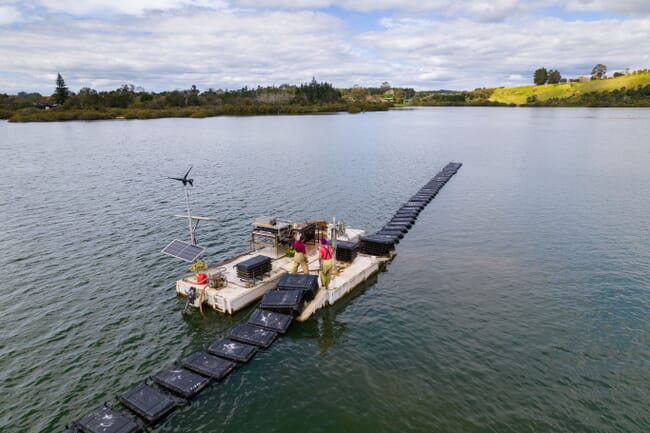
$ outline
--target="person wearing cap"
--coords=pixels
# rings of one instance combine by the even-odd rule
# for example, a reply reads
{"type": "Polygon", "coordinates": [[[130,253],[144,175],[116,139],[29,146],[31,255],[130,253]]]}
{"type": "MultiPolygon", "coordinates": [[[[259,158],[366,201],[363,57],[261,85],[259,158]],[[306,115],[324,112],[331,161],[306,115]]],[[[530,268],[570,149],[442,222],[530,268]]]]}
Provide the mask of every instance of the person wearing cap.
{"type": "Polygon", "coordinates": [[[322,286],[327,289],[329,288],[330,276],[332,268],[332,260],[333,254],[332,247],[330,246],[325,238],[321,238],[321,245],[319,249],[320,269],[321,267],[320,275],[322,286]]]}
{"type": "Polygon", "coordinates": [[[295,251],[293,261],[293,265],[292,269],[291,274],[296,274],[299,266],[301,266],[304,274],[307,275],[309,274],[309,270],[307,261],[306,256],[306,248],[301,235],[299,238],[294,241],[292,247],[295,251]]]}

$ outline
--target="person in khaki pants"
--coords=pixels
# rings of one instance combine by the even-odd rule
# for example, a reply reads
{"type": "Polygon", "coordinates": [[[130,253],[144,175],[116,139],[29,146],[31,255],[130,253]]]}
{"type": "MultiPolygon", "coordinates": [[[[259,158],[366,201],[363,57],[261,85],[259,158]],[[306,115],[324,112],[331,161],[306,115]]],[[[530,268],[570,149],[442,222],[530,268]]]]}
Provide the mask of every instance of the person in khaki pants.
{"type": "Polygon", "coordinates": [[[319,249],[319,255],[321,267],[320,275],[322,286],[327,289],[329,288],[330,276],[332,269],[332,254],[333,256],[332,248],[327,242],[326,238],[321,238],[321,246],[319,249]]]}
{"type": "Polygon", "coordinates": [[[307,275],[309,274],[309,270],[307,261],[306,256],[306,248],[302,237],[294,241],[292,247],[295,251],[293,261],[293,265],[292,269],[291,274],[296,274],[299,265],[301,266],[304,274],[307,275]]]}

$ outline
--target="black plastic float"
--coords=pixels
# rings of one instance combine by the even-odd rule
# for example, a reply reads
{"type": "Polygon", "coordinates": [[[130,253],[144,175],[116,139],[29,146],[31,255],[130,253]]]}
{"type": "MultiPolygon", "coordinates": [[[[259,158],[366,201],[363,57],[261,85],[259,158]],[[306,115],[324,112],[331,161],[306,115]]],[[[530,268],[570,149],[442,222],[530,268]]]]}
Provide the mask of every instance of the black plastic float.
{"type": "Polygon", "coordinates": [[[292,274],[289,273],[282,275],[277,285],[278,290],[303,290],[303,299],[307,301],[311,301],[317,293],[319,286],[318,275],[292,274]]]}
{"type": "Polygon", "coordinates": [[[381,233],[378,231],[371,236],[374,236],[388,238],[394,242],[394,244],[398,244],[399,243],[401,238],[403,238],[403,234],[399,232],[391,233],[385,232],[381,233]]]}
{"type": "Polygon", "coordinates": [[[216,380],[221,380],[231,372],[236,365],[233,361],[228,360],[203,352],[198,352],[182,360],[181,364],[185,367],[198,373],[216,380]]]}
{"type": "Polygon", "coordinates": [[[358,250],[359,246],[359,242],[343,241],[337,241],[336,256],[336,261],[347,262],[353,262],[357,255],[358,250]]]}
{"type": "Polygon", "coordinates": [[[406,218],[392,218],[388,223],[390,226],[391,224],[398,225],[402,225],[410,229],[412,226],[415,220],[414,219],[406,218]]]}
{"type": "Polygon", "coordinates": [[[422,202],[414,202],[410,201],[408,202],[403,204],[401,208],[403,209],[407,209],[411,208],[416,209],[420,211],[426,206],[426,203],[422,202]]]}
{"type": "Polygon", "coordinates": [[[302,290],[273,290],[268,292],[264,295],[260,304],[261,308],[284,313],[295,314],[301,310],[304,293],[302,290]]]}
{"type": "Polygon", "coordinates": [[[159,423],[162,419],[175,409],[177,405],[175,400],[163,392],[144,383],[141,383],[130,390],[118,396],[118,399],[129,409],[152,425],[159,423]]]}
{"type": "Polygon", "coordinates": [[[394,239],[385,237],[378,235],[370,235],[366,236],[360,236],[360,245],[359,249],[362,253],[371,255],[382,256],[389,256],[391,251],[394,249],[395,241],[394,239]]]}
{"type": "Polygon", "coordinates": [[[404,232],[400,230],[394,229],[396,230],[386,229],[382,229],[375,233],[378,235],[393,237],[395,237],[398,239],[402,239],[404,236],[404,232]]]}
{"type": "Polygon", "coordinates": [[[395,231],[399,232],[403,234],[408,232],[410,230],[409,229],[406,225],[393,223],[389,223],[384,226],[380,231],[385,231],[383,230],[390,231],[395,231]]]}
{"type": "Polygon", "coordinates": [[[257,346],[225,338],[213,342],[207,349],[208,352],[214,355],[224,358],[244,363],[248,362],[257,352],[259,350],[257,346]]]}
{"type": "Polygon", "coordinates": [[[72,426],[77,430],[86,433],[136,433],[142,430],[138,424],[133,419],[110,407],[103,406],[92,411],[72,426]]]}
{"type": "Polygon", "coordinates": [[[205,377],[194,372],[181,367],[173,366],[162,371],[152,376],[152,380],[159,385],[187,399],[193,398],[209,384],[210,378],[205,377]]]}
{"type": "Polygon", "coordinates": [[[292,315],[271,311],[259,309],[256,309],[249,318],[248,323],[257,326],[264,328],[283,334],[287,331],[294,318],[292,315]]]}
{"type": "Polygon", "coordinates": [[[289,328],[289,326],[293,320],[293,316],[290,314],[279,313],[276,311],[263,310],[260,308],[254,311],[248,319],[249,324],[262,327],[278,333],[279,334],[284,334],[289,328]]]}
{"type": "Polygon", "coordinates": [[[415,209],[406,209],[400,208],[394,215],[394,216],[399,217],[416,217],[419,215],[420,211],[415,209]]]}
{"type": "Polygon", "coordinates": [[[255,345],[259,347],[266,348],[270,346],[278,335],[277,332],[271,330],[248,324],[241,324],[243,325],[238,325],[233,328],[230,333],[230,338],[241,342],[255,345]]]}
{"type": "Polygon", "coordinates": [[[417,218],[403,217],[394,217],[390,219],[388,223],[391,224],[401,224],[405,225],[409,228],[411,228],[415,222],[417,218]]]}

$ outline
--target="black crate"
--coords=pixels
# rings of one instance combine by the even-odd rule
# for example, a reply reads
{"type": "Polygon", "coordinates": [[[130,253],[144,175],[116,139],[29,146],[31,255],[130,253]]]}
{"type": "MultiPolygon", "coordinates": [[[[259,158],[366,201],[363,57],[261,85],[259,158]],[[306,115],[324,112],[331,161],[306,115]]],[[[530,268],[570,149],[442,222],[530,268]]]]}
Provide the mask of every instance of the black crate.
{"type": "Polygon", "coordinates": [[[303,290],[304,299],[308,301],[312,300],[318,291],[319,285],[317,275],[293,274],[284,274],[278,282],[277,287],[278,290],[303,290]]]}
{"type": "Polygon", "coordinates": [[[399,217],[416,217],[419,215],[419,211],[415,209],[399,209],[395,214],[394,216],[399,217]]]}
{"type": "Polygon", "coordinates": [[[388,231],[389,232],[397,232],[402,234],[403,235],[410,230],[405,225],[397,224],[387,224],[381,228],[380,232],[388,231]]]}
{"type": "Polygon", "coordinates": [[[187,399],[192,398],[202,391],[209,383],[210,379],[193,372],[184,368],[173,366],[158,373],[151,378],[159,385],[187,399]]]}
{"type": "Polygon", "coordinates": [[[118,396],[118,398],[126,407],[145,420],[149,424],[154,425],[161,421],[167,415],[176,408],[176,403],[173,398],[159,390],[150,386],[145,383],[141,383],[130,390],[118,396]]]}
{"type": "Polygon", "coordinates": [[[404,224],[408,226],[409,228],[413,225],[417,218],[413,217],[409,217],[403,216],[404,217],[393,216],[389,222],[389,223],[404,224]]]}
{"type": "Polygon", "coordinates": [[[265,348],[270,346],[277,336],[277,333],[271,330],[248,324],[236,325],[231,331],[230,336],[231,339],[258,346],[259,347],[265,348]]]}
{"type": "Polygon", "coordinates": [[[293,320],[293,315],[260,309],[256,309],[252,314],[248,321],[249,324],[265,328],[282,334],[286,332],[293,320]]]}
{"type": "Polygon", "coordinates": [[[407,230],[413,225],[414,221],[411,221],[407,219],[393,218],[387,222],[386,225],[394,226],[398,226],[407,229],[407,230]]]}
{"type": "Polygon", "coordinates": [[[399,232],[378,231],[372,235],[375,236],[387,238],[392,240],[395,244],[399,243],[400,239],[403,238],[403,234],[399,232]]]}
{"type": "Polygon", "coordinates": [[[226,376],[233,370],[236,364],[234,362],[203,352],[198,352],[182,360],[181,364],[185,367],[198,373],[211,378],[219,380],[224,378],[226,376]]]}
{"type": "Polygon", "coordinates": [[[396,242],[395,238],[378,235],[369,235],[365,236],[361,236],[359,250],[361,253],[378,256],[388,256],[393,249],[396,242]]]}
{"type": "Polygon", "coordinates": [[[258,350],[257,346],[252,345],[224,338],[214,342],[208,347],[207,351],[212,354],[220,357],[244,363],[249,361],[255,355],[258,350]]]}
{"type": "Polygon", "coordinates": [[[274,290],[268,292],[264,295],[260,304],[261,308],[285,313],[294,314],[301,311],[304,294],[303,290],[274,290]]]}
{"type": "Polygon", "coordinates": [[[359,242],[345,241],[337,241],[336,258],[337,261],[346,262],[352,262],[356,258],[359,247],[359,242]]]}
{"type": "Polygon", "coordinates": [[[139,425],[131,418],[126,416],[120,412],[107,406],[103,406],[92,411],[80,420],[74,424],[75,428],[85,433],[136,433],[142,431],[139,425]]]}

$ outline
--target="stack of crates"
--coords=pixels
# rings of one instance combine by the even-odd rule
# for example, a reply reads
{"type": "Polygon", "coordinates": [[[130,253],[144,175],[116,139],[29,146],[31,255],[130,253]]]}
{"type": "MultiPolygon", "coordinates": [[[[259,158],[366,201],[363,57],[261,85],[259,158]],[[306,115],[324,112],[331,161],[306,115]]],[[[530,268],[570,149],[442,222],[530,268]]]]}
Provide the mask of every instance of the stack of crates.
{"type": "Polygon", "coordinates": [[[240,280],[253,283],[257,280],[261,280],[266,275],[270,275],[272,268],[271,259],[266,256],[258,255],[242,262],[236,265],[237,275],[240,280]]]}

